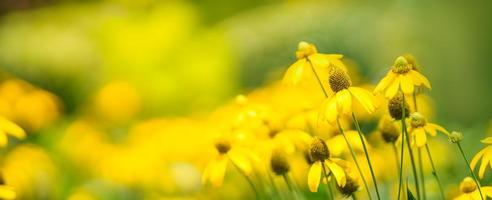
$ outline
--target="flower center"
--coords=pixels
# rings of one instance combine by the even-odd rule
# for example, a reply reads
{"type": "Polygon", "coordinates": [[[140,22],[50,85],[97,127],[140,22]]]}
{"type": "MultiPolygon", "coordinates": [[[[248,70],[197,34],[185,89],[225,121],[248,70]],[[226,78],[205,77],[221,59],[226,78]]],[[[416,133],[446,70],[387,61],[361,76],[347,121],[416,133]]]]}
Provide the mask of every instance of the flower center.
{"type": "Polygon", "coordinates": [[[390,143],[394,143],[398,138],[400,134],[400,133],[398,129],[389,118],[390,117],[385,117],[381,119],[379,126],[379,130],[385,142],[390,143]]]}
{"type": "Polygon", "coordinates": [[[334,66],[331,66],[331,69],[329,73],[329,77],[328,79],[330,87],[334,92],[338,92],[344,89],[348,89],[351,85],[351,80],[347,73],[342,69],[338,67],[334,66]]]}
{"type": "Polygon", "coordinates": [[[325,142],[321,139],[316,137],[312,143],[311,146],[310,150],[311,156],[312,157],[314,161],[323,161],[329,158],[329,151],[327,146],[325,142]]]}
{"type": "Polygon", "coordinates": [[[477,187],[473,179],[469,177],[466,177],[460,184],[460,188],[463,193],[470,193],[476,190],[477,188],[477,187]]]}
{"type": "Polygon", "coordinates": [[[215,145],[216,148],[220,154],[226,154],[231,148],[231,146],[229,142],[223,139],[222,139],[218,141],[217,141],[215,145]]]}
{"type": "Polygon", "coordinates": [[[278,149],[272,152],[270,163],[272,170],[275,174],[280,175],[286,174],[290,169],[290,166],[288,162],[286,154],[282,151],[278,149]]]}
{"type": "Polygon", "coordinates": [[[420,127],[422,127],[426,125],[426,121],[425,117],[421,114],[417,112],[415,112],[410,115],[411,121],[411,126],[415,128],[420,127]]]}
{"type": "Polygon", "coordinates": [[[392,65],[392,70],[394,73],[403,74],[407,73],[408,72],[412,69],[412,67],[408,62],[403,56],[399,56],[395,61],[393,67],[392,65]]]}
{"type": "MultiPolygon", "coordinates": [[[[388,108],[390,116],[395,119],[398,120],[402,119],[402,107],[403,95],[400,93],[399,93],[393,97],[393,98],[389,100],[388,104],[388,108]]],[[[405,118],[409,116],[409,106],[407,102],[406,101],[404,102],[405,118]]]]}
{"type": "Polygon", "coordinates": [[[298,50],[296,51],[296,55],[297,59],[301,59],[306,58],[309,56],[317,53],[317,51],[316,47],[312,44],[302,41],[298,44],[298,50]]]}

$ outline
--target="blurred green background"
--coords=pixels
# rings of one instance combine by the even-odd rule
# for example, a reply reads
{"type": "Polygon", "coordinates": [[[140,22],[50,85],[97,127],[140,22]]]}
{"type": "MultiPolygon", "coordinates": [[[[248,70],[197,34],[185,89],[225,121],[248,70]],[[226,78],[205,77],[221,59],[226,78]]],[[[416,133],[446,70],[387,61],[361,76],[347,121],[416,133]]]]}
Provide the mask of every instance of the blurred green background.
{"type": "Polygon", "coordinates": [[[0,66],[2,71],[27,80],[53,92],[61,97],[69,114],[80,104],[87,101],[92,93],[110,80],[123,80],[135,84],[144,101],[142,116],[170,116],[209,111],[235,95],[281,78],[283,72],[294,59],[294,52],[299,41],[304,40],[315,43],[321,52],[341,53],[357,63],[361,72],[368,81],[375,83],[381,78],[396,56],[406,53],[413,53],[433,85],[432,94],[440,121],[455,122],[466,125],[488,122],[492,108],[490,53],[492,45],[491,1],[374,1],[370,2],[348,1],[219,1],[209,0],[197,1],[113,0],[101,1],[40,0],[2,0],[0,4],[0,66]]]}

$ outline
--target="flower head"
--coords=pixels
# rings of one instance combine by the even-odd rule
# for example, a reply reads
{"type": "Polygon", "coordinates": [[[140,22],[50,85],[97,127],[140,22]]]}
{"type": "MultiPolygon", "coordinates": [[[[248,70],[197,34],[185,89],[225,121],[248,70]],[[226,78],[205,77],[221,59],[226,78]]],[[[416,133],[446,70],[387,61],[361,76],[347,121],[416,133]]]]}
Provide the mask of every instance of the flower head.
{"type": "Polygon", "coordinates": [[[385,116],[386,117],[382,117],[379,122],[378,129],[382,136],[385,142],[390,143],[395,143],[398,138],[401,134],[401,133],[398,128],[394,123],[389,117],[385,116]]]}
{"type": "Polygon", "coordinates": [[[317,137],[313,139],[310,150],[310,155],[314,162],[311,166],[308,175],[308,182],[309,188],[311,192],[316,192],[322,179],[322,175],[329,176],[333,176],[335,179],[338,185],[342,187],[346,185],[346,178],[345,173],[342,167],[341,167],[335,162],[340,159],[331,158],[328,148],[325,142],[321,139],[317,137]]]}
{"type": "Polygon", "coordinates": [[[395,96],[400,88],[406,94],[410,94],[414,92],[414,86],[423,86],[430,89],[431,87],[429,82],[426,77],[421,74],[415,70],[405,57],[399,56],[395,61],[391,69],[383,79],[379,82],[374,91],[374,93],[383,93],[388,98],[395,96]]]}
{"type": "Polygon", "coordinates": [[[479,168],[479,172],[478,174],[481,180],[484,176],[485,170],[488,166],[492,167],[492,137],[488,137],[484,139],[480,142],[489,145],[483,149],[476,154],[471,161],[470,165],[473,170],[476,166],[481,159],[481,163],[479,168]]]}
{"type": "Polygon", "coordinates": [[[277,149],[272,152],[272,153],[270,161],[270,165],[273,172],[277,175],[283,175],[287,173],[290,169],[290,165],[288,161],[286,153],[284,152],[280,149],[277,149]]]}
{"type": "Polygon", "coordinates": [[[288,68],[284,76],[283,81],[286,84],[296,85],[303,79],[307,76],[314,78],[313,70],[319,71],[323,71],[331,64],[339,66],[344,66],[341,60],[343,56],[339,54],[322,54],[318,53],[316,47],[312,44],[302,41],[298,45],[298,50],[296,51],[296,55],[297,61],[288,68]]]}
{"type": "Polygon", "coordinates": [[[324,101],[322,108],[322,119],[326,120],[330,122],[334,122],[339,115],[343,114],[347,115],[352,113],[355,105],[358,104],[362,106],[367,113],[372,113],[376,109],[375,104],[375,99],[373,95],[369,92],[361,88],[351,86],[351,82],[350,78],[344,69],[337,66],[331,65],[330,70],[328,81],[331,89],[334,93],[334,95],[324,101]]]}
{"type": "Polygon", "coordinates": [[[409,106],[407,102],[403,102],[403,94],[401,93],[399,93],[389,100],[388,104],[388,108],[389,114],[393,119],[398,120],[402,119],[403,116],[402,107],[404,108],[405,114],[404,118],[405,117],[406,119],[409,115],[409,106]]]}
{"type": "Polygon", "coordinates": [[[426,118],[421,114],[417,112],[415,112],[410,115],[410,124],[409,133],[415,141],[415,143],[417,147],[421,147],[425,145],[427,141],[427,138],[426,133],[432,136],[436,135],[437,131],[439,131],[446,134],[446,135],[450,135],[448,131],[442,127],[436,124],[427,122],[426,118]]]}
{"type": "Polygon", "coordinates": [[[476,184],[474,180],[470,177],[466,177],[461,181],[460,186],[460,190],[462,193],[461,195],[453,199],[456,200],[476,200],[487,199],[492,197],[492,187],[488,186],[481,186],[481,189],[483,193],[483,197],[484,198],[480,197],[480,193],[476,184]]]}

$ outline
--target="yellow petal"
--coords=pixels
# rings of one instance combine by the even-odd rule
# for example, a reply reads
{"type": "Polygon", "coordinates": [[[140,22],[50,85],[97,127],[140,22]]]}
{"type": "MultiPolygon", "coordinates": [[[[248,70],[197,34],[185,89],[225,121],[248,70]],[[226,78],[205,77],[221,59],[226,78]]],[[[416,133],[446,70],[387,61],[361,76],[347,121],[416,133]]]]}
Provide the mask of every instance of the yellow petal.
{"type": "Polygon", "coordinates": [[[409,94],[413,93],[414,89],[414,84],[410,76],[408,75],[402,75],[401,78],[401,86],[402,90],[405,94],[409,94]]]}
{"type": "Polygon", "coordinates": [[[486,196],[492,198],[492,187],[490,186],[482,186],[481,189],[484,194],[484,196],[486,196]]]}
{"type": "Polygon", "coordinates": [[[284,75],[283,82],[285,84],[295,85],[298,84],[302,77],[304,72],[306,63],[307,63],[305,59],[302,59],[297,61],[288,68],[286,74],[284,75]]]}
{"type": "Polygon", "coordinates": [[[450,134],[446,129],[436,124],[432,123],[428,123],[425,125],[433,128],[439,131],[448,135],[450,134]]]}
{"type": "Polygon", "coordinates": [[[477,164],[480,159],[484,154],[487,150],[487,148],[485,148],[483,149],[476,154],[471,161],[470,165],[472,169],[475,169],[476,164],[477,164]]]}
{"type": "Polygon", "coordinates": [[[210,175],[209,175],[212,186],[217,187],[221,186],[222,185],[226,170],[227,164],[227,157],[226,157],[222,155],[218,157],[213,166],[214,167],[210,169],[210,175]]]}
{"type": "Polygon", "coordinates": [[[482,179],[484,175],[485,171],[486,168],[489,163],[489,158],[487,157],[483,157],[482,160],[479,170],[479,175],[480,179],[482,179]]]}
{"type": "Polygon", "coordinates": [[[492,144],[492,137],[488,137],[482,140],[481,141],[482,143],[487,144],[492,144]]]}
{"type": "Polygon", "coordinates": [[[310,168],[308,175],[308,185],[311,192],[317,192],[318,190],[319,185],[321,177],[321,172],[322,170],[320,161],[316,161],[310,168]]]}
{"type": "Polygon", "coordinates": [[[336,93],[337,105],[338,113],[349,114],[351,113],[352,101],[350,92],[348,90],[344,89],[336,93]]]}
{"type": "Polygon", "coordinates": [[[376,87],[373,92],[375,93],[379,93],[388,88],[388,87],[394,80],[396,76],[397,75],[390,70],[384,78],[380,81],[376,87]]]}
{"type": "Polygon", "coordinates": [[[338,185],[342,187],[345,186],[346,182],[346,176],[344,171],[343,168],[342,168],[336,164],[330,161],[325,162],[325,163],[328,167],[335,178],[337,182],[338,185]]]}
{"type": "Polygon", "coordinates": [[[368,113],[370,113],[374,112],[375,108],[374,104],[375,100],[374,96],[369,92],[361,88],[355,87],[350,87],[349,90],[353,96],[363,107],[368,113]]]}
{"type": "Polygon", "coordinates": [[[433,126],[429,126],[429,124],[427,124],[423,127],[426,132],[430,134],[428,135],[435,136],[437,132],[435,128],[433,126]]]}
{"type": "Polygon", "coordinates": [[[426,139],[427,141],[426,135],[424,129],[419,127],[419,128],[414,129],[413,133],[415,134],[416,145],[419,147],[421,147],[425,145],[426,143],[426,139]]]}
{"type": "Polygon", "coordinates": [[[0,117],[0,129],[13,136],[19,139],[24,139],[26,135],[24,130],[20,127],[6,118],[0,117]]]}
{"type": "Polygon", "coordinates": [[[233,148],[227,153],[232,162],[241,170],[247,175],[251,174],[252,168],[251,162],[246,153],[241,150],[237,149],[238,148],[233,148]]]}
{"type": "Polygon", "coordinates": [[[322,106],[322,111],[321,120],[331,122],[329,123],[334,123],[336,120],[338,116],[337,105],[337,101],[335,96],[324,101],[323,105],[322,106]]]}
{"type": "Polygon", "coordinates": [[[397,93],[399,89],[400,83],[401,75],[398,75],[393,82],[392,81],[386,91],[385,96],[385,97],[389,98],[393,98],[397,93]]]}
{"type": "Polygon", "coordinates": [[[5,147],[7,145],[8,141],[6,133],[0,130],[0,147],[5,147]]]}
{"type": "Polygon", "coordinates": [[[430,83],[427,78],[418,72],[414,70],[410,70],[408,73],[408,74],[412,79],[415,84],[416,85],[420,86],[422,85],[427,88],[430,89],[431,89],[431,87],[430,83]]]}
{"type": "Polygon", "coordinates": [[[202,174],[201,180],[203,185],[205,185],[210,178],[211,169],[214,167],[215,163],[215,159],[210,161],[209,161],[206,166],[202,174]]]}
{"type": "Polygon", "coordinates": [[[16,192],[15,192],[12,187],[4,185],[0,185],[0,199],[4,199],[8,200],[15,199],[17,195],[16,196],[16,192]]]}

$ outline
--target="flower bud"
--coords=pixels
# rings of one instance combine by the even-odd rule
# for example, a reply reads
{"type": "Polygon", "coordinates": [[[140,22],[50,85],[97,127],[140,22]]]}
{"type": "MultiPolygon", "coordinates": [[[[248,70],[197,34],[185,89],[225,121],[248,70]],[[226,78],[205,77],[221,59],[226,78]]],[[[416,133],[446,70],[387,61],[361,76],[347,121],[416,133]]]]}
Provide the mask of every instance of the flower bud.
{"type": "Polygon", "coordinates": [[[312,44],[302,41],[298,44],[298,50],[296,51],[296,55],[297,59],[300,59],[305,58],[309,56],[317,53],[316,47],[312,44]]]}
{"type": "Polygon", "coordinates": [[[460,190],[464,193],[470,193],[476,190],[477,188],[476,184],[472,178],[468,177],[465,177],[460,184],[460,190]]]}
{"type": "Polygon", "coordinates": [[[463,136],[464,135],[460,132],[454,131],[452,132],[448,135],[448,137],[449,141],[453,143],[459,143],[461,140],[462,142],[463,136]]]}
{"type": "Polygon", "coordinates": [[[421,114],[417,112],[415,112],[410,115],[411,123],[410,121],[411,126],[415,128],[420,127],[422,127],[426,125],[426,121],[425,117],[421,114]]]}
{"type": "Polygon", "coordinates": [[[407,73],[408,72],[412,69],[412,67],[408,62],[406,58],[402,56],[399,56],[395,61],[393,67],[392,65],[392,70],[394,73],[403,74],[407,73]]]}

